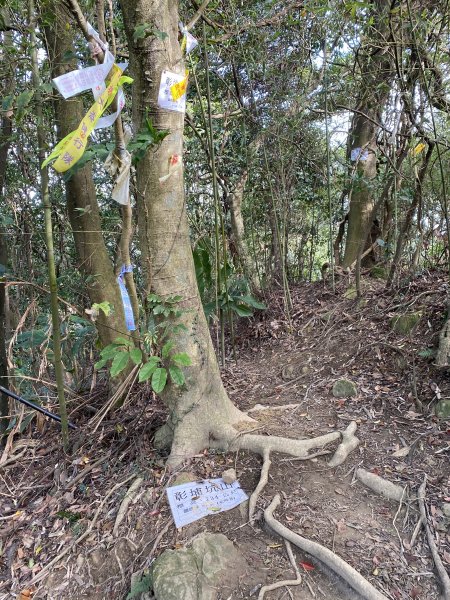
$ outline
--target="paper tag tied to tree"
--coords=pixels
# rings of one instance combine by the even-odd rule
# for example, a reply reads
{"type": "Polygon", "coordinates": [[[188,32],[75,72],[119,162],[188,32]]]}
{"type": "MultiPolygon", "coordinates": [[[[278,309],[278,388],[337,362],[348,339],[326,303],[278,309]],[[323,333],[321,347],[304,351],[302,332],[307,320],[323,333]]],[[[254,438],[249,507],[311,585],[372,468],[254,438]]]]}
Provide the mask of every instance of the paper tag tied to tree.
{"type": "Polygon", "coordinates": [[[173,111],[185,113],[186,104],[186,95],[188,80],[188,71],[186,71],[184,75],[165,70],[161,74],[161,79],[158,98],[158,105],[162,108],[173,111]]]}
{"type": "Polygon", "coordinates": [[[42,164],[42,168],[54,160],[53,168],[58,172],[62,173],[66,171],[79,161],[86,149],[87,139],[92,132],[103,113],[113,101],[120,87],[125,83],[131,83],[133,80],[129,77],[121,75],[123,72],[118,65],[113,65],[113,73],[104,92],[99,96],[95,102],[90,108],[80,123],[77,129],[72,132],[59,142],[48,157],[42,164]]]}

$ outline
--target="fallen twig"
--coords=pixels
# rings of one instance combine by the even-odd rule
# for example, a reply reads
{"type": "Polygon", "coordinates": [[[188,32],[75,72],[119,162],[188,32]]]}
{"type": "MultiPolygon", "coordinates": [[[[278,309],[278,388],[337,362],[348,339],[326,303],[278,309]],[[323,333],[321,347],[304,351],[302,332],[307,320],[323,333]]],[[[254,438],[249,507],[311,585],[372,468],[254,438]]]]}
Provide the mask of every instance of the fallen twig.
{"type": "Polygon", "coordinates": [[[123,499],[116,517],[116,520],[113,529],[113,536],[117,538],[119,527],[125,516],[129,505],[134,498],[139,488],[143,482],[143,478],[138,477],[132,484],[126,493],[123,499]]]}
{"type": "Polygon", "coordinates": [[[284,526],[273,517],[273,513],[280,503],[280,496],[278,493],[264,512],[264,516],[267,523],[276,533],[322,562],[342,578],[366,600],[387,600],[387,597],[377,590],[371,583],[340,557],[328,549],[321,545],[305,538],[293,532],[284,526]]]}
{"type": "Polygon", "coordinates": [[[444,595],[443,596],[444,600],[450,600],[450,578],[442,562],[430,527],[428,523],[425,501],[427,477],[425,474],[424,480],[418,491],[418,500],[420,512],[427,537],[427,539],[435,566],[441,581],[444,595]]]}

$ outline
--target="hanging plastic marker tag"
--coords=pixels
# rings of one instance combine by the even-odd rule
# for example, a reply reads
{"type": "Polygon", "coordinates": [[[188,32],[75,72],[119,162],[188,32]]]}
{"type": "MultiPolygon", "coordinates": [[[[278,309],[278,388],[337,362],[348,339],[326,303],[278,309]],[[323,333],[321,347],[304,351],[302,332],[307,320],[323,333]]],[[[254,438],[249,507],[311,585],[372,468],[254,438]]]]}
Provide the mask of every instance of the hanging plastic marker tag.
{"type": "Polygon", "coordinates": [[[351,150],[351,160],[352,162],[361,161],[363,162],[367,160],[368,156],[368,150],[366,149],[363,150],[360,146],[351,150]]]}
{"type": "Polygon", "coordinates": [[[181,47],[182,52],[188,54],[197,47],[199,43],[197,39],[189,32],[181,21],[179,24],[179,29],[183,37],[181,47]]]}
{"type": "Polygon", "coordinates": [[[179,74],[164,70],[161,75],[161,79],[158,97],[158,105],[163,108],[168,110],[185,113],[186,101],[187,75],[179,74]]]}
{"type": "Polygon", "coordinates": [[[131,273],[133,269],[132,265],[123,265],[117,279],[121,293],[124,310],[126,325],[128,330],[131,331],[137,330],[136,329],[133,312],[130,299],[125,283],[124,277],[125,273],[131,273]]]}
{"type": "Polygon", "coordinates": [[[87,139],[94,129],[98,121],[103,113],[113,101],[120,86],[133,81],[130,77],[122,76],[122,70],[116,65],[113,66],[113,74],[108,84],[106,89],[97,99],[88,111],[80,123],[77,129],[72,132],[57,144],[53,151],[42,164],[42,168],[56,158],[53,168],[57,171],[61,173],[66,171],[74,165],[81,157],[86,149],[87,139]]]}

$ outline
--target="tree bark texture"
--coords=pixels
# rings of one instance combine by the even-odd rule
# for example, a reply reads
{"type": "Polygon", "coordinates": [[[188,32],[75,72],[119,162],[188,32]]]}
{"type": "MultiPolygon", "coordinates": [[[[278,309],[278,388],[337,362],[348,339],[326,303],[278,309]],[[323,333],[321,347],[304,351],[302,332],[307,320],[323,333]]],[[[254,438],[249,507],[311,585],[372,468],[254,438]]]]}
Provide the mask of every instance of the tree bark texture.
{"type": "Polygon", "coordinates": [[[394,68],[388,46],[389,40],[389,4],[381,0],[372,1],[374,22],[369,44],[360,51],[360,67],[363,77],[349,136],[349,153],[353,149],[360,148],[360,155],[354,168],[350,199],[347,234],[344,257],[342,263],[344,267],[349,267],[356,261],[360,248],[363,248],[371,227],[371,217],[374,205],[375,181],[377,174],[377,138],[382,112],[389,96],[390,88],[394,75],[394,68]]]}
{"type": "Polygon", "coordinates": [[[169,420],[158,436],[157,444],[172,444],[169,462],[175,464],[209,446],[212,440],[221,439],[224,427],[249,419],[232,404],[224,390],[196,282],[185,203],[182,167],[174,170],[168,179],[161,183],[159,178],[167,175],[172,156],[183,156],[183,113],[162,109],[157,105],[158,92],[163,69],[183,75],[185,68],[178,37],[178,2],[174,0],[139,0],[135,2],[121,0],[130,53],[130,71],[133,78],[133,120],[135,132],[139,131],[147,113],[156,128],[170,132],[160,144],[150,148],[143,159],[137,163],[137,192],[139,238],[146,289],[164,298],[176,295],[181,296],[180,306],[184,311],[181,319],[187,329],[174,337],[177,349],[188,353],[193,364],[186,369],[186,387],[177,389],[170,384],[162,395],[170,410],[169,420]],[[136,26],[148,22],[154,29],[165,33],[168,37],[164,39],[154,36],[134,41],[133,34],[136,26]]]}

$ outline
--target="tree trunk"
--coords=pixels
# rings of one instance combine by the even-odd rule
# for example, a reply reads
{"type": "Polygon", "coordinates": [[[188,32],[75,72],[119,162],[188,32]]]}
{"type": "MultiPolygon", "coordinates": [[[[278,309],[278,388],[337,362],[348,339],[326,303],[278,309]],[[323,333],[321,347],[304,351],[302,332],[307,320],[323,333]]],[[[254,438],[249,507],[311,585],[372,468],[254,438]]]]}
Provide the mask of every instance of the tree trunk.
{"type": "Polygon", "coordinates": [[[422,198],[422,187],[434,147],[434,143],[430,142],[428,148],[427,152],[422,162],[417,178],[414,196],[406,213],[405,219],[398,237],[395,255],[391,267],[387,281],[386,287],[390,287],[392,285],[395,273],[401,258],[402,253],[405,241],[407,238],[412,221],[417,208],[422,198]]]}
{"type": "MultiPolygon", "coordinates": [[[[112,261],[108,253],[102,233],[102,223],[90,164],[87,165],[75,172],[65,184],[68,214],[74,237],[80,268],[88,280],[87,289],[91,303],[109,302],[114,309],[108,317],[100,310],[96,324],[102,346],[108,345],[121,335],[127,334],[122,300],[112,261]]],[[[52,67],[52,78],[75,69],[76,65],[63,61],[64,54],[74,50],[71,29],[66,28],[67,19],[60,3],[55,1],[53,5],[54,22],[51,27],[46,27],[46,34],[48,42],[48,52],[52,67]]],[[[56,95],[55,104],[58,138],[61,139],[77,127],[84,115],[83,103],[79,96],[66,101],[61,96],[56,95]]]]}
{"type": "Polygon", "coordinates": [[[134,78],[133,99],[133,118],[135,131],[140,131],[143,117],[147,112],[156,128],[170,132],[160,145],[153,147],[137,165],[138,209],[139,238],[146,288],[164,298],[176,295],[183,297],[180,305],[184,310],[180,319],[187,328],[175,336],[176,348],[189,354],[193,364],[186,369],[186,386],[182,389],[169,384],[162,395],[170,410],[169,420],[158,436],[157,443],[172,446],[169,462],[177,463],[210,445],[211,440],[223,438],[224,426],[250,419],[233,406],[224,390],[196,282],[184,197],[183,170],[178,168],[161,184],[159,180],[167,174],[171,156],[183,157],[183,113],[161,109],[157,104],[159,86],[163,69],[184,74],[184,64],[178,39],[178,2],[174,0],[165,1],[143,0],[132,2],[121,0],[129,45],[131,74],[134,78]],[[152,22],[154,28],[167,34],[168,38],[149,37],[144,40],[132,40],[136,25],[152,22]]]}
{"type": "Polygon", "coordinates": [[[260,284],[251,259],[245,237],[244,222],[242,212],[242,204],[244,193],[246,183],[248,179],[248,170],[246,169],[242,174],[233,191],[228,197],[231,219],[231,229],[234,243],[234,247],[243,272],[250,285],[253,292],[258,293],[260,289],[260,284]]]}
{"type": "Polygon", "coordinates": [[[364,77],[351,126],[348,149],[355,152],[353,181],[350,193],[347,234],[344,257],[342,263],[343,267],[349,267],[356,262],[360,248],[363,249],[370,229],[374,203],[374,185],[377,172],[377,137],[381,115],[389,95],[394,72],[391,58],[385,47],[389,36],[389,4],[381,0],[376,0],[372,3],[374,21],[373,30],[370,34],[370,43],[360,53],[361,71],[364,77]]]}

